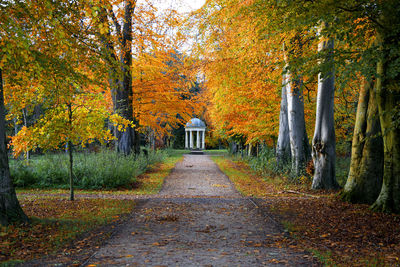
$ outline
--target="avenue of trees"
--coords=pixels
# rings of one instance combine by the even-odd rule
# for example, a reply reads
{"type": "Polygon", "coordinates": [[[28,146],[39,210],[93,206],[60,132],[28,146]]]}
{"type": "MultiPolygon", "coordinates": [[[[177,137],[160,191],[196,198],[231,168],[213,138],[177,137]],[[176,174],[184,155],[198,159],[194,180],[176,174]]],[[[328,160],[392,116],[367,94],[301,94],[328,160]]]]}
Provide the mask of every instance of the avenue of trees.
{"type": "Polygon", "coordinates": [[[292,176],[303,175],[307,164],[312,157],[314,173],[312,189],[337,189],[335,166],[338,143],[342,154],[344,145],[351,143],[351,165],[348,179],[343,191],[343,198],[352,202],[372,204],[373,210],[400,213],[400,155],[399,130],[400,90],[400,8],[396,0],[368,0],[356,1],[327,0],[319,1],[261,1],[211,0],[190,18],[190,25],[197,25],[195,50],[204,61],[201,67],[206,77],[206,100],[209,104],[207,113],[214,135],[233,140],[239,140],[250,147],[260,144],[276,146],[277,166],[283,167],[290,159],[292,176]]]}
{"type": "Polygon", "coordinates": [[[0,224],[28,220],[18,202],[10,176],[8,160],[8,147],[15,155],[28,158],[31,151],[67,150],[69,157],[69,176],[73,201],[73,149],[96,143],[107,144],[114,147],[121,155],[140,154],[140,136],[163,139],[194,115],[204,116],[213,139],[238,140],[252,148],[260,145],[276,147],[276,161],[279,169],[290,163],[291,175],[299,178],[312,161],[314,170],[312,189],[339,189],[335,172],[336,156],[352,143],[350,172],[342,194],[346,201],[371,204],[373,210],[400,213],[400,6],[396,0],[333,0],[311,1],[287,0],[208,0],[203,7],[185,18],[174,10],[157,10],[151,1],[121,0],[60,1],[40,0],[0,2],[0,224]],[[198,97],[193,94],[193,77],[204,76],[204,89],[198,97]],[[190,56],[179,51],[191,44],[190,56]],[[14,128],[10,138],[5,137],[10,126],[14,128]]]}

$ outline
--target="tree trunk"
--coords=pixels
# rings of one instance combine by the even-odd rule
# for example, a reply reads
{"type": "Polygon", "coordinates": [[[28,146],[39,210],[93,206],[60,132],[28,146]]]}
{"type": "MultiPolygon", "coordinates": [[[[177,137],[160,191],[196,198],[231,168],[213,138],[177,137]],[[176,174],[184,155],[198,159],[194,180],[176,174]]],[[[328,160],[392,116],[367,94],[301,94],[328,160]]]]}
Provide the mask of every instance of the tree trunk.
{"type": "Polygon", "coordinates": [[[10,175],[7,150],[6,147],[6,139],[5,116],[4,98],[3,91],[2,71],[0,68],[0,225],[7,225],[14,222],[28,222],[29,220],[21,208],[17,198],[16,193],[11,180],[10,175]]]}
{"type": "Polygon", "coordinates": [[[400,72],[394,68],[398,67],[393,62],[399,62],[400,54],[398,51],[398,45],[400,41],[400,32],[397,26],[400,22],[400,18],[398,15],[400,12],[399,4],[394,1],[384,2],[380,20],[382,27],[378,27],[377,34],[377,41],[379,45],[381,56],[377,65],[377,78],[376,95],[378,107],[384,147],[384,163],[383,184],[379,195],[372,208],[379,211],[400,213],[400,127],[399,123],[400,119],[400,72]]]}
{"type": "MultiPolygon", "coordinates": [[[[125,0],[124,3],[124,14],[122,32],[119,24],[115,21],[116,27],[114,30],[119,37],[121,44],[121,56],[118,62],[118,60],[114,49],[115,45],[111,41],[110,31],[108,31],[107,36],[102,36],[102,42],[105,47],[107,62],[110,68],[109,75],[109,80],[112,96],[114,111],[124,118],[132,122],[135,125],[130,125],[122,131],[118,131],[116,127],[114,129],[114,134],[116,138],[116,150],[127,155],[133,152],[136,154],[140,154],[140,136],[136,129],[138,121],[134,118],[133,113],[132,98],[133,94],[132,87],[132,75],[131,71],[132,63],[132,21],[134,10],[136,5],[136,1],[125,0]]],[[[107,11],[103,8],[101,12],[101,20],[103,24],[107,20],[107,11]]]]}
{"type": "MultiPolygon", "coordinates": [[[[73,143],[69,140],[67,144],[68,148],[69,162],[68,169],[69,173],[70,193],[70,200],[73,201],[74,199],[74,190],[73,171],[73,143]]],[[[72,133],[72,108],[71,104],[68,104],[68,113],[69,119],[68,123],[69,123],[70,130],[72,133]]]]}
{"type": "Polygon", "coordinates": [[[280,168],[289,161],[290,157],[291,157],[289,132],[288,117],[287,99],[286,90],[286,74],[283,74],[282,81],[281,103],[280,106],[279,129],[276,152],[277,166],[280,168]]]}
{"type": "Polygon", "coordinates": [[[300,176],[304,171],[307,162],[310,157],[310,150],[305,126],[304,111],[304,100],[302,95],[301,84],[301,79],[296,77],[296,79],[293,78],[289,71],[287,71],[286,75],[286,79],[287,109],[289,134],[292,163],[291,173],[295,176],[300,176]]]}
{"type": "MultiPolygon", "coordinates": [[[[24,126],[27,127],[28,127],[27,119],[28,115],[27,109],[26,107],[22,109],[23,118],[24,126]]],[[[25,153],[25,159],[28,160],[30,159],[30,152],[28,149],[25,153]]]]}
{"type": "MultiPolygon", "coordinates": [[[[337,189],[339,186],[336,180],[335,171],[336,156],[335,147],[334,109],[334,80],[333,53],[334,43],[332,39],[327,40],[323,39],[318,46],[318,52],[327,52],[327,55],[323,63],[329,66],[329,70],[323,73],[320,72],[318,76],[318,91],[317,96],[316,119],[314,135],[312,145],[312,154],[315,170],[312,185],[312,189],[337,189]]],[[[321,28],[326,27],[326,23],[322,22],[321,28]]]]}
{"type": "Polygon", "coordinates": [[[68,146],[69,164],[69,174],[70,192],[70,200],[73,201],[74,199],[74,188],[73,171],[73,145],[71,141],[68,142],[68,146]]]}
{"type": "Polygon", "coordinates": [[[383,142],[381,132],[377,105],[372,82],[364,81],[361,87],[356,117],[352,146],[351,164],[348,178],[342,194],[343,199],[355,203],[362,203],[371,204],[377,199],[382,185],[383,167],[383,142]]]}
{"type": "Polygon", "coordinates": [[[234,141],[233,140],[230,144],[230,153],[234,155],[234,154],[238,153],[238,144],[234,141]]]}
{"type": "MultiPolygon", "coordinates": [[[[119,90],[116,93],[116,108],[118,113],[127,120],[134,122],[132,100],[133,93],[132,90],[132,76],[131,72],[132,58],[132,19],[134,8],[132,5],[132,1],[125,1],[123,28],[122,30],[121,59],[120,58],[121,66],[121,72],[123,76],[119,90]]],[[[118,151],[123,153],[126,155],[130,154],[132,151],[136,152],[136,146],[137,138],[135,138],[137,134],[134,127],[130,125],[121,132],[117,133],[118,143],[118,151]]]]}

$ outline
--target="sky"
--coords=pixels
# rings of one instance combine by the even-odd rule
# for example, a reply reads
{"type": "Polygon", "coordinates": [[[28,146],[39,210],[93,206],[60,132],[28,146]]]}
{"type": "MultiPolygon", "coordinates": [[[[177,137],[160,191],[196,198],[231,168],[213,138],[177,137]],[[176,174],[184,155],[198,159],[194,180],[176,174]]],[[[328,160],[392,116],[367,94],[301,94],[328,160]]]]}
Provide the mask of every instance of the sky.
{"type": "Polygon", "coordinates": [[[178,12],[183,13],[187,13],[195,10],[201,7],[205,2],[205,0],[152,0],[152,1],[156,7],[161,9],[172,8],[177,10],[178,12]]]}

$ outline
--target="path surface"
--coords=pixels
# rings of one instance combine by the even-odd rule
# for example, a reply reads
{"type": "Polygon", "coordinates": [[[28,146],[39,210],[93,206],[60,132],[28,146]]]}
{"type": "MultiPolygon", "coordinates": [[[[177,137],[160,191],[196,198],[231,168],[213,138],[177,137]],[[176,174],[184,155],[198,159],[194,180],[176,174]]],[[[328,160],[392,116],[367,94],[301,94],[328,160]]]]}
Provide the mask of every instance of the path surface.
{"type": "Polygon", "coordinates": [[[158,198],[140,200],[131,220],[124,224],[110,240],[96,251],[85,265],[110,266],[276,266],[308,266],[313,265],[301,254],[288,250],[273,247],[268,244],[268,236],[281,233],[275,222],[260,211],[247,199],[241,197],[229,180],[206,155],[185,155],[184,160],[178,164],[166,180],[158,198]]]}

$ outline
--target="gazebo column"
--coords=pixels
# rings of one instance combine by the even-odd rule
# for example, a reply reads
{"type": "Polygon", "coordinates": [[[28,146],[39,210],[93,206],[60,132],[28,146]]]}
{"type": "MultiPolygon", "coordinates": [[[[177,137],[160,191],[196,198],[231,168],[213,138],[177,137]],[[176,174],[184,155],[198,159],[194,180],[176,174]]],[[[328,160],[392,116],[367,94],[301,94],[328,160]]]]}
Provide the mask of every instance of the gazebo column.
{"type": "Polygon", "coordinates": [[[185,147],[186,149],[189,148],[188,141],[188,132],[185,128],[185,147]]]}
{"type": "Polygon", "coordinates": [[[205,149],[205,130],[203,130],[202,133],[202,149],[205,149]]]}
{"type": "Polygon", "coordinates": [[[200,132],[201,131],[197,130],[197,135],[196,146],[199,150],[200,148],[200,132]]]}
{"type": "Polygon", "coordinates": [[[193,137],[192,130],[189,130],[190,143],[190,147],[192,150],[193,146],[193,137]]]}

